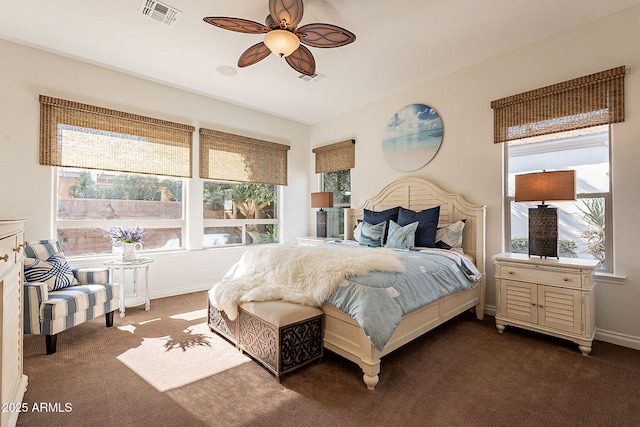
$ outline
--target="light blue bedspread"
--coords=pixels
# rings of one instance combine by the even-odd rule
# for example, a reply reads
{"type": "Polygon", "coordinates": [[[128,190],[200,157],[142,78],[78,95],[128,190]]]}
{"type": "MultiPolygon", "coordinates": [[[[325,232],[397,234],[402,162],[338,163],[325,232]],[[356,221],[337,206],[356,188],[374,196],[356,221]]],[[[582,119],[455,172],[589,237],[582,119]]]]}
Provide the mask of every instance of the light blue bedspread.
{"type": "Polygon", "coordinates": [[[452,293],[472,288],[481,277],[480,272],[468,259],[451,251],[436,249],[423,251],[399,251],[406,271],[401,273],[374,272],[367,275],[347,278],[348,284],[340,287],[329,297],[327,301],[353,317],[361,326],[377,350],[382,350],[399,324],[403,315],[452,293]]]}

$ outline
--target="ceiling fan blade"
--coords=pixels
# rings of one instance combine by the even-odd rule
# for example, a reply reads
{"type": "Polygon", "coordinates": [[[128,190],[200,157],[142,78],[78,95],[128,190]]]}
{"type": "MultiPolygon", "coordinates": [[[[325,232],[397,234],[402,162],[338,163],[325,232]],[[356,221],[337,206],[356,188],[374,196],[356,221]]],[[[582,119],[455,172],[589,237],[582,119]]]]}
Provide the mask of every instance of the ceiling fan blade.
{"type": "Polygon", "coordinates": [[[356,37],[353,33],[343,28],[331,24],[321,23],[312,23],[301,27],[295,32],[300,36],[301,42],[312,47],[325,48],[332,48],[346,45],[355,41],[356,37]]]}
{"type": "Polygon", "coordinates": [[[285,58],[287,63],[294,69],[299,72],[306,75],[311,76],[315,74],[316,65],[315,60],[313,56],[309,50],[300,44],[299,48],[290,55],[285,58]]]}
{"type": "Polygon", "coordinates": [[[261,42],[252,46],[243,52],[238,61],[238,67],[242,68],[256,63],[267,57],[271,52],[264,43],[265,42],[261,42]]]}
{"type": "Polygon", "coordinates": [[[217,27],[228,30],[242,33],[255,34],[262,34],[268,32],[269,28],[264,25],[257,22],[240,18],[224,17],[206,17],[202,19],[208,23],[217,27]]]}
{"type": "Polygon", "coordinates": [[[287,29],[293,29],[299,24],[302,19],[303,13],[303,0],[269,0],[269,10],[272,17],[276,24],[284,24],[287,29]]]}

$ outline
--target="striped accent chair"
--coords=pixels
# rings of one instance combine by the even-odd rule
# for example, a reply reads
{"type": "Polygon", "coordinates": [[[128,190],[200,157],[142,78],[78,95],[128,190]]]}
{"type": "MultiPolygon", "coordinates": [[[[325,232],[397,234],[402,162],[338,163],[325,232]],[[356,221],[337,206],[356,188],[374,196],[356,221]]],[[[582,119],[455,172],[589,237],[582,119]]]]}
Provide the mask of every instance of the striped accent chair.
{"type": "Polygon", "coordinates": [[[68,264],[57,240],[42,240],[42,241],[26,243],[24,269],[25,276],[23,304],[24,334],[44,335],[47,355],[56,353],[57,334],[72,327],[104,314],[107,327],[112,327],[114,312],[119,306],[120,284],[109,283],[109,271],[105,268],[87,268],[71,269],[68,264]]]}

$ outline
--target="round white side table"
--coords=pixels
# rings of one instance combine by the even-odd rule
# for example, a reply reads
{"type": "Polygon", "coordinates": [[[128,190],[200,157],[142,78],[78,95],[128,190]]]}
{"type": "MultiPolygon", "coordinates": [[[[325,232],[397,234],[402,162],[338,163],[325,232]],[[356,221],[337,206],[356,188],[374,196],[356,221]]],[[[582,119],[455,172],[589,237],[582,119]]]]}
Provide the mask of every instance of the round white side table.
{"type": "Polygon", "coordinates": [[[149,283],[149,264],[155,260],[151,258],[140,257],[130,261],[114,260],[108,261],[103,264],[109,269],[113,281],[115,281],[114,271],[120,270],[121,284],[119,303],[120,318],[125,316],[125,307],[134,307],[145,303],[145,310],[150,310],[149,283]],[[132,270],[133,278],[133,296],[125,298],[125,274],[126,270],[132,270]],[[140,295],[138,289],[138,273],[140,269],[144,269],[144,280],[145,278],[144,294],[140,295]]]}

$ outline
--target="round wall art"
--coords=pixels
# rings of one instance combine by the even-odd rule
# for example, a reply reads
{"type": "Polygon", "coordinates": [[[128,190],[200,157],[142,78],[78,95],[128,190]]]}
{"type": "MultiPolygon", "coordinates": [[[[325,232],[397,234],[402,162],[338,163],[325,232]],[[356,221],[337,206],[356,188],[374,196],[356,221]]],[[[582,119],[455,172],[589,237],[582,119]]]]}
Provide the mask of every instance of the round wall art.
{"type": "Polygon", "coordinates": [[[411,104],[402,108],[395,113],[386,125],[382,142],[383,153],[387,161],[394,169],[402,171],[414,171],[426,165],[434,158],[440,147],[443,136],[443,128],[441,118],[433,108],[423,104],[411,104]]]}

